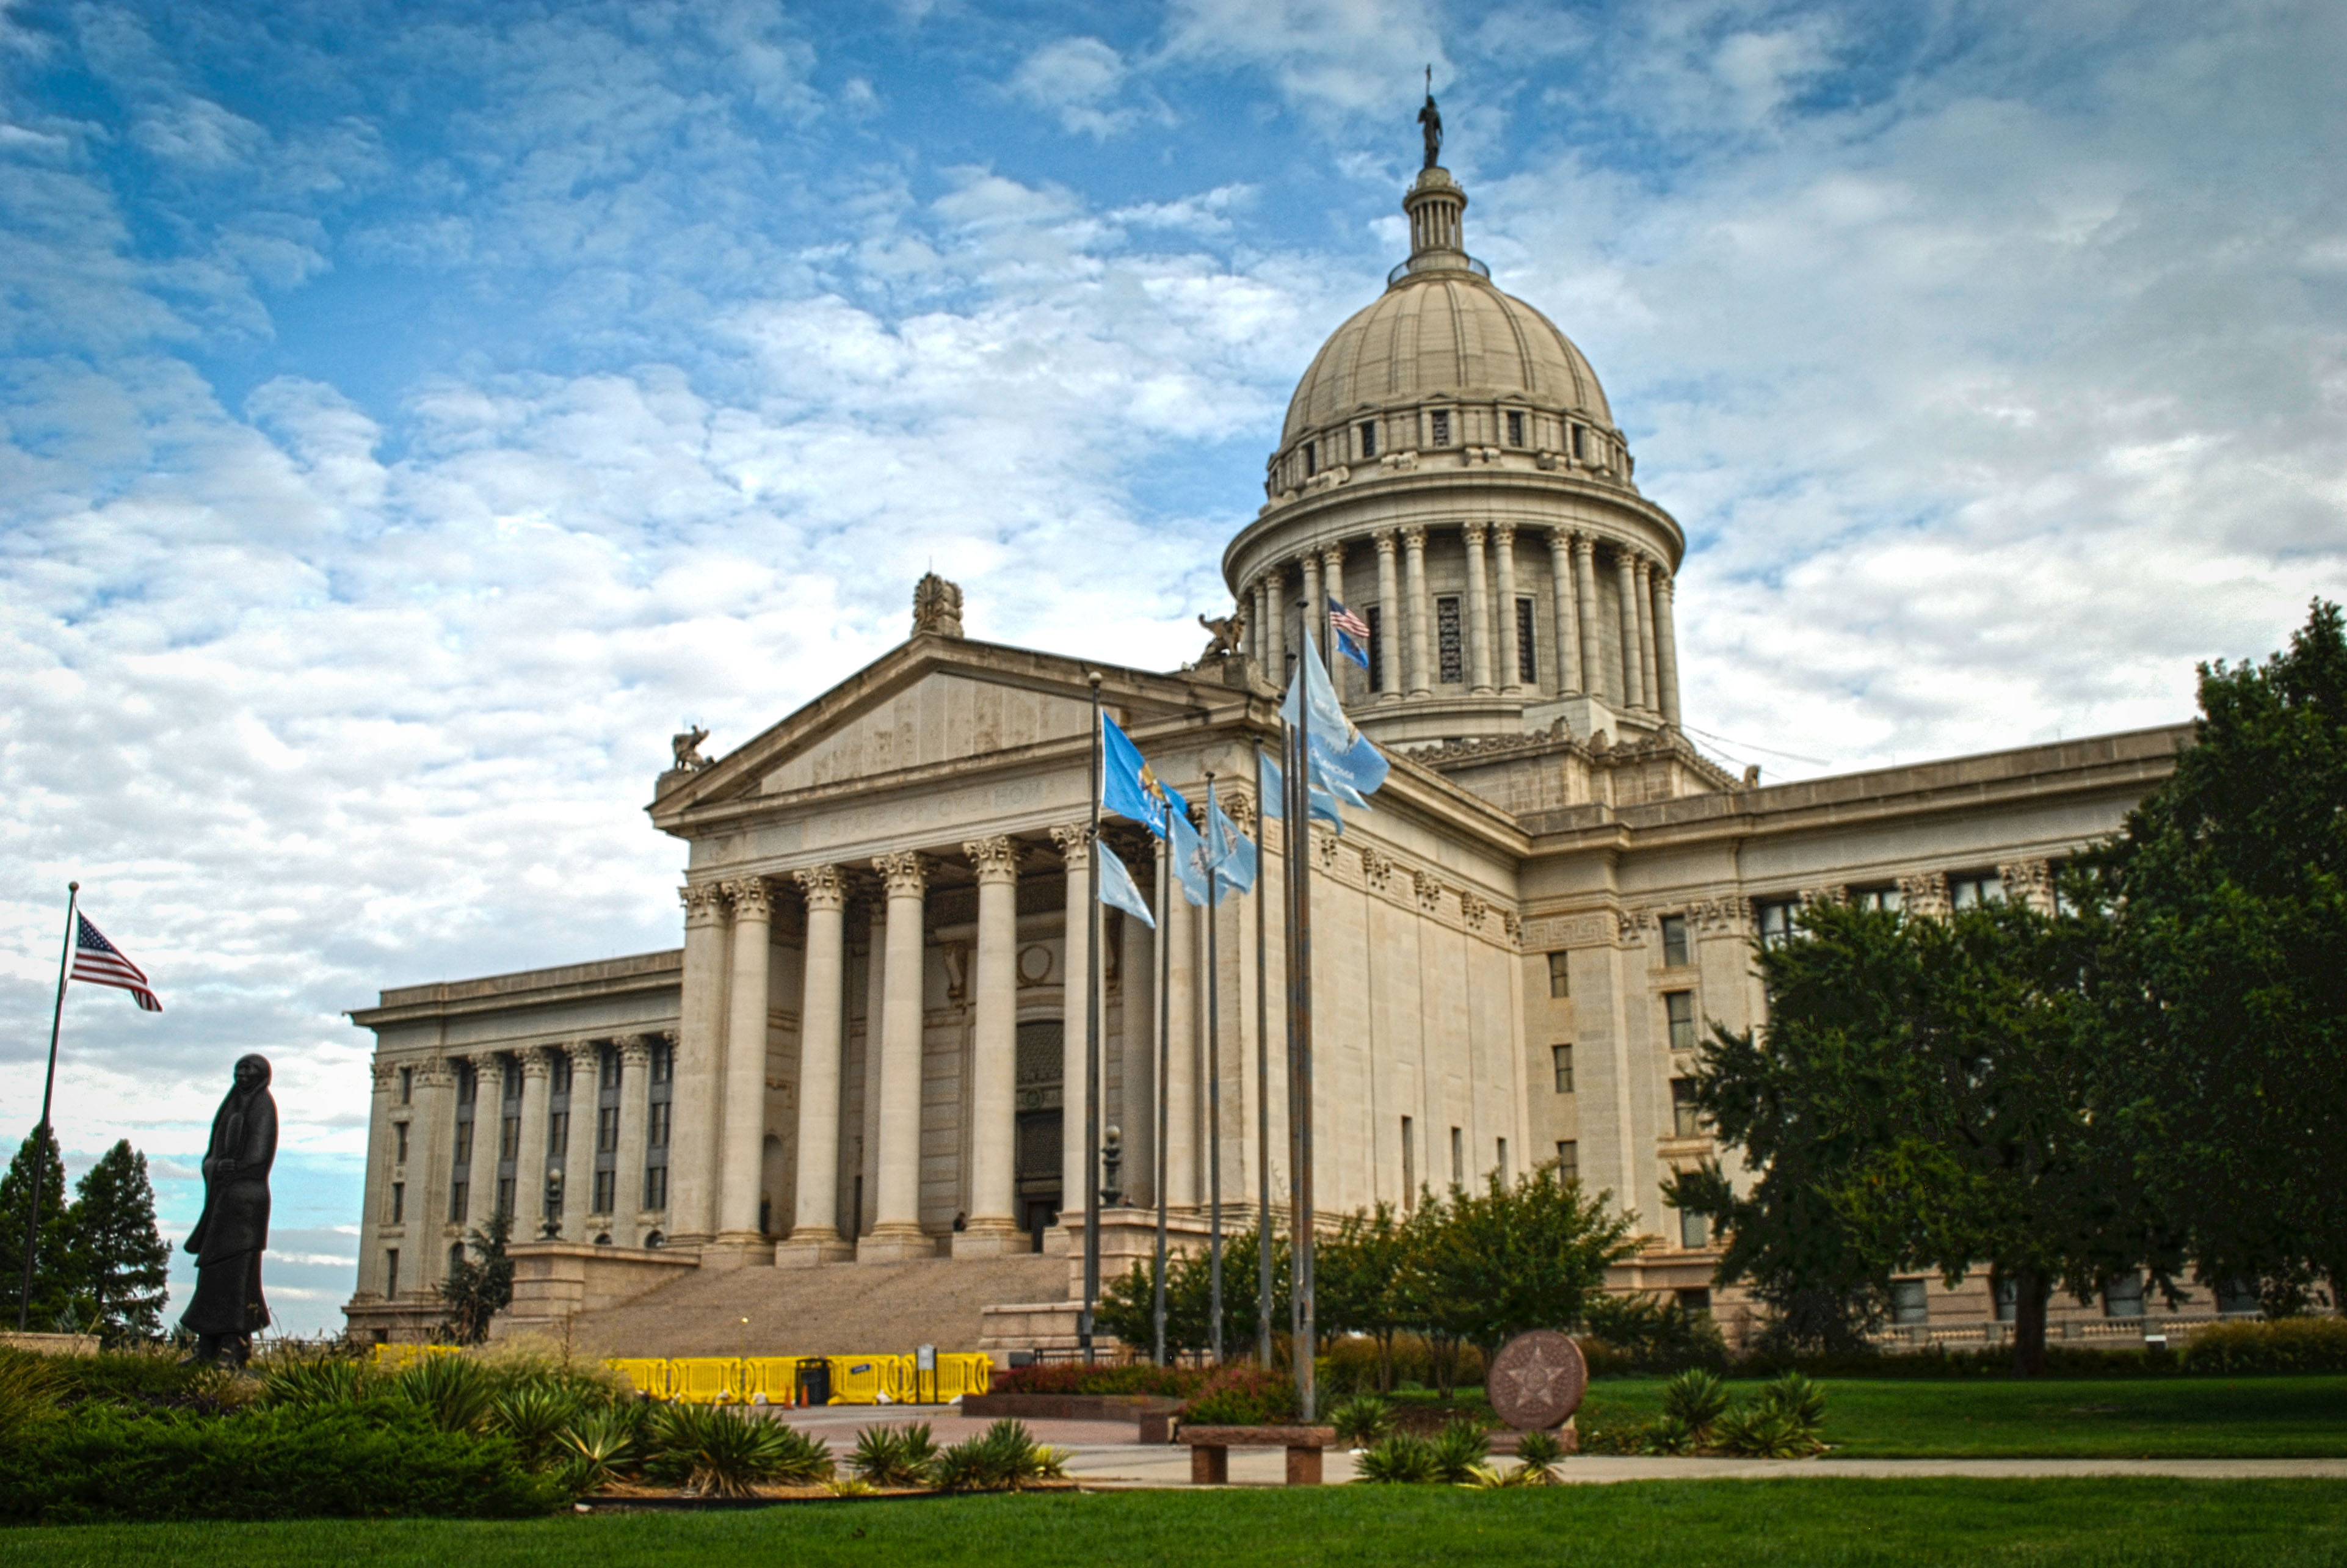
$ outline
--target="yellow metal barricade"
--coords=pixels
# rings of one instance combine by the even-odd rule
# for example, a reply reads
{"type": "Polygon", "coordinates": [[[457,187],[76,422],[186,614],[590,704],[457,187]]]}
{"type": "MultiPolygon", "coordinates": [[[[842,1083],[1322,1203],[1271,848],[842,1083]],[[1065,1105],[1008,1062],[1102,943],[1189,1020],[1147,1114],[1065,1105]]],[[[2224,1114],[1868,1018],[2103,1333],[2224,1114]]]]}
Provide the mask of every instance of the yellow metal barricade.
{"type": "Polygon", "coordinates": [[[941,1353],[938,1356],[935,1397],[939,1402],[949,1401],[967,1394],[983,1394],[989,1390],[992,1368],[991,1357],[982,1353],[941,1353]]]}
{"type": "Polygon", "coordinates": [[[430,1357],[460,1354],[461,1347],[445,1345],[378,1343],[372,1348],[372,1360],[376,1369],[395,1375],[430,1357]]]}
{"type": "Polygon", "coordinates": [[[743,1396],[753,1401],[762,1394],[768,1404],[794,1405],[797,1401],[797,1357],[754,1357],[742,1362],[743,1396]]]}
{"type": "Polygon", "coordinates": [[[744,1399],[740,1361],[728,1358],[688,1358],[669,1361],[670,1385],[668,1397],[678,1401],[696,1403],[721,1403],[744,1399]]]}
{"type": "Polygon", "coordinates": [[[664,1399],[670,1397],[671,1362],[661,1358],[613,1358],[606,1361],[607,1366],[626,1378],[638,1395],[664,1399]]]}
{"type": "Polygon", "coordinates": [[[894,1364],[903,1358],[882,1355],[836,1356],[829,1358],[832,1385],[830,1404],[871,1405],[881,1403],[884,1392],[891,1401],[900,1398],[895,1389],[899,1376],[894,1364]]]}

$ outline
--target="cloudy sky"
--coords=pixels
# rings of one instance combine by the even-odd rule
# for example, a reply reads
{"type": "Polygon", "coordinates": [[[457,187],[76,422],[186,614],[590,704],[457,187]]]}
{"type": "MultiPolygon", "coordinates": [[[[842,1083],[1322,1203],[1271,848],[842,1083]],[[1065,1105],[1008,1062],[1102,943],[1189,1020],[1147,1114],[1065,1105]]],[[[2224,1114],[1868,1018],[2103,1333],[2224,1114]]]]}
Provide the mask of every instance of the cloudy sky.
{"type": "Polygon", "coordinates": [[[1589,353],[1635,445],[1642,486],[1691,536],[1679,599],[1686,713],[1723,758],[1787,777],[2176,720],[2189,712],[2192,662],[2273,650],[2316,595],[2347,591],[2346,8],[2333,3],[1537,4],[1283,0],[1109,4],[104,4],[0,3],[0,1124],[35,1120],[66,882],[159,983],[164,1015],[94,990],[68,1001],[56,1122],[75,1167],[120,1135],[154,1157],[171,1227],[193,1216],[192,1160],[236,1052],[270,1053],[287,1123],[274,1297],[292,1327],[323,1327],[350,1286],[368,1041],[338,1015],[384,986],[655,948],[675,941],[677,853],[641,815],[679,720],[737,743],[900,638],[913,579],[929,564],[965,585],[972,635],[1166,667],[1194,653],[1222,542],[1253,512],[1287,393],[1318,343],[1399,260],[1422,68],[1432,64],[1476,251],[1589,353]]]}

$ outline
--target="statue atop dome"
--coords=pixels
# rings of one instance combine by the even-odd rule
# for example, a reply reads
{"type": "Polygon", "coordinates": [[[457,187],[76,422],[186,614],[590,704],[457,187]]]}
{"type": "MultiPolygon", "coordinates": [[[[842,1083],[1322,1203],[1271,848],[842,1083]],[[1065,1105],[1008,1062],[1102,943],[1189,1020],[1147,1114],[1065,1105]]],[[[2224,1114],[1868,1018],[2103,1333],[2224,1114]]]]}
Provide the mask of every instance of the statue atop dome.
{"type": "Polygon", "coordinates": [[[1427,68],[1428,90],[1424,104],[1416,118],[1421,127],[1424,147],[1424,169],[1439,168],[1443,134],[1442,121],[1438,106],[1430,89],[1431,76],[1430,64],[1427,68]]]}

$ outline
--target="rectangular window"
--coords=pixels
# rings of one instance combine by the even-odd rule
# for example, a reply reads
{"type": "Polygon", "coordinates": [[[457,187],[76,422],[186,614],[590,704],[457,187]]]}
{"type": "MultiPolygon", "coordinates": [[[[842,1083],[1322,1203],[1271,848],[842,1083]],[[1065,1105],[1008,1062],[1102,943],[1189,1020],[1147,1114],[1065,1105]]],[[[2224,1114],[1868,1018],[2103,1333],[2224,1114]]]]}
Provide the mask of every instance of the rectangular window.
{"type": "Polygon", "coordinates": [[[2017,1318],[2017,1282],[2007,1277],[1994,1280],[1993,1288],[1994,1309],[1996,1320],[2002,1323],[2014,1323],[2017,1318]]]}
{"type": "Polygon", "coordinates": [[[1696,1080],[1683,1077],[1670,1080],[1670,1087],[1674,1116],[1674,1132],[1676,1137],[1686,1139],[1704,1136],[1700,1108],[1696,1101],[1696,1080]]]}
{"type": "Polygon", "coordinates": [[[472,1153],[476,1123],[471,1118],[458,1121],[456,1130],[454,1162],[459,1172],[469,1168],[472,1153]]]}
{"type": "Polygon", "coordinates": [[[1893,1280],[1891,1289],[1891,1313],[1892,1325],[1899,1327],[1920,1327],[1929,1323],[1928,1280],[1918,1278],[1893,1280]]]}
{"type": "Polygon", "coordinates": [[[412,1103],[414,1068],[403,1066],[398,1071],[398,1102],[404,1106],[412,1103]]]}
{"type": "Polygon", "coordinates": [[[385,1250],[386,1286],[385,1292],[386,1297],[396,1297],[399,1288],[399,1275],[400,1255],[398,1248],[385,1250]]]}
{"type": "Polygon", "coordinates": [[[1558,1044],[1552,1047],[1554,1091],[1561,1094],[1570,1094],[1574,1092],[1573,1046],[1569,1044],[1558,1044]]]}
{"type": "Polygon", "coordinates": [[[598,1109],[597,1149],[600,1153],[616,1151],[620,1112],[618,1106],[605,1106],[598,1109]]]}
{"type": "Polygon", "coordinates": [[[1790,900],[1762,902],[1756,910],[1760,940],[1765,947],[1778,948],[1790,940],[1795,932],[1799,904],[1790,900]]]}
{"type": "Polygon", "coordinates": [[[610,1091],[616,1089],[620,1067],[619,1056],[616,1050],[608,1046],[600,1049],[598,1059],[598,1091],[610,1091]]]}
{"type": "Polygon", "coordinates": [[[1509,411],[1506,415],[1507,442],[1510,446],[1521,447],[1525,445],[1524,435],[1525,427],[1523,413],[1517,411],[1509,411]]]}
{"type": "Polygon", "coordinates": [[[2143,1276],[2139,1270],[2130,1270],[2109,1281],[2103,1291],[2103,1301],[2106,1317],[2113,1318],[2143,1318],[2146,1315],[2146,1300],[2143,1276]]]}
{"type": "Polygon", "coordinates": [[[501,1162],[511,1162],[518,1158],[518,1142],[521,1123],[518,1115],[505,1117],[502,1122],[499,1157],[501,1162]]]}
{"type": "Polygon", "coordinates": [[[456,1102],[461,1106],[470,1105],[476,1102],[478,1093],[478,1076],[477,1069],[469,1062],[459,1062],[456,1070],[456,1102]]]}
{"type": "Polygon", "coordinates": [[[1899,911],[1902,906],[1902,895],[1896,886],[1853,889],[1850,896],[1851,903],[1858,908],[1878,911],[1899,911]]]}
{"type": "Polygon", "coordinates": [[[1538,686],[1540,667],[1535,641],[1534,601],[1529,597],[1519,597],[1515,603],[1518,674],[1519,681],[1528,686],[1538,686]]]}
{"type": "Polygon", "coordinates": [[[1682,1311],[1690,1315],[1708,1315],[1712,1310],[1711,1293],[1707,1287],[1685,1287],[1675,1291],[1675,1300],[1682,1311]]]}
{"type": "Polygon", "coordinates": [[[1659,922],[1665,966],[1675,968],[1686,966],[1690,960],[1687,927],[1685,916],[1663,916],[1659,922]]]}
{"type": "Polygon", "coordinates": [[[1365,608],[1363,617],[1370,630],[1366,651],[1370,661],[1367,675],[1368,688],[1373,693],[1384,691],[1385,661],[1382,656],[1383,628],[1382,623],[1382,606],[1372,605],[1365,608]]]}
{"type": "Polygon", "coordinates": [[[405,1193],[405,1183],[395,1182],[391,1184],[391,1204],[390,1224],[404,1224],[405,1193]]]}
{"type": "Polygon", "coordinates": [[[666,1102],[654,1102],[649,1108],[647,1144],[652,1148],[664,1148],[668,1145],[671,1105],[666,1102]]]}
{"type": "Polygon", "coordinates": [[[2226,1316],[2252,1315],[2262,1311],[2262,1304],[2257,1284],[2253,1281],[2232,1279],[2219,1282],[2215,1290],[2216,1302],[2219,1314],[2226,1316]]]}
{"type": "Polygon", "coordinates": [[[1305,471],[1307,477],[1316,476],[1318,470],[1317,443],[1307,441],[1304,447],[1305,471]]]}
{"type": "Polygon", "coordinates": [[[501,1177],[497,1183],[497,1214],[510,1219],[514,1214],[514,1180],[509,1177],[501,1177]]]}
{"type": "Polygon", "coordinates": [[[2001,879],[1994,872],[1950,876],[1949,883],[1951,907],[1956,910],[1977,907],[2004,901],[2001,879]]]}
{"type": "Polygon", "coordinates": [[[649,1081],[656,1084],[664,1084],[671,1081],[673,1067],[673,1047],[670,1042],[661,1041],[653,1045],[651,1057],[649,1081]]]}
{"type": "Polygon", "coordinates": [[[1413,1119],[1404,1115],[1400,1118],[1403,1206],[1405,1213],[1414,1210],[1417,1187],[1413,1119]]]}
{"type": "Polygon", "coordinates": [[[1665,994],[1665,999],[1670,1049],[1682,1051],[1694,1050],[1696,1043],[1695,1021],[1692,992],[1678,991],[1665,994]]]}
{"type": "Polygon", "coordinates": [[[1707,1246],[1709,1239],[1707,1216],[1697,1211],[1683,1209],[1679,1211],[1680,1242],[1683,1248],[1692,1250],[1707,1246]]]}
{"type": "Polygon", "coordinates": [[[1512,1179],[1508,1154],[1508,1146],[1506,1138],[1498,1138],[1496,1142],[1496,1163],[1501,1181],[1504,1184],[1512,1179]]]}
{"type": "Polygon", "coordinates": [[[1577,1182],[1579,1178],[1577,1150],[1577,1141],[1566,1140],[1555,1143],[1559,1179],[1564,1182],[1577,1182]]]}
{"type": "Polygon", "coordinates": [[[559,1050],[552,1056],[549,1091],[554,1094],[567,1094],[571,1091],[573,1076],[573,1060],[567,1050],[559,1050]]]}
{"type": "Polygon", "coordinates": [[[1374,458],[1378,454],[1378,440],[1377,428],[1374,422],[1363,422],[1358,427],[1361,455],[1364,459],[1374,458]]]}
{"type": "Polygon", "coordinates": [[[1436,602],[1439,678],[1442,684],[1460,684],[1464,678],[1460,606],[1457,596],[1439,598],[1436,602]]]}
{"type": "Polygon", "coordinates": [[[550,1161],[559,1162],[567,1153],[569,1115],[567,1111],[553,1112],[549,1117],[548,1154],[550,1161]]]}
{"type": "Polygon", "coordinates": [[[1450,1131],[1451,1173],[1451,1179],[1453,1186],[1463,1185],[1465,1175],[1463,1135],[1461,1129],[1454,1126],[1450,1131]]]}
{"type": "Polygon", "coordinates": [[[1430,445],[1439,447],[1448,446],[1450,443],[1450,415],[1448,410],[1432,411],[1430,417],[1430,445]]]}
{"type": "Polygon", "coordinates": [[[644,1205],[647,1210],[663,1210],[666,1204],[668,1171],[665,1165],[648,1166],[645,1173],[644,1205]]]}
{"type": "Polygon", "coordinates": [[[453,1183],[451,1189],[449,1222],[458,1224],[466,1223],[468,1218],[469,1184],[462,1180],[453,1183]]]}
{"type": "Polygon", "coordinates": [[[1553,999],[1568,999],[1570,995],[1569,953],[1559,951],[1547,954],[1550,995],[1553,999]]]}
{"type": "Polygon", "coordinates": [[[408,1160],[409,1145],[409,1122],[395,1122],[395,1163],[403,1164],[408,1160]]]}
{"type": "Polygon", "coordinates": [[[1577,461],[1584,458],[1584,428],[1575,424],[1571,428],[1570,441],[1572,456],[1577,461]]]}
{"type": "Polygon", "coordinates": [[[608,1214],[613,1212],[616,1183],[616,1172],[610,1170],[600,1170],[595,1173],[592,1213],[608,1214]]]}

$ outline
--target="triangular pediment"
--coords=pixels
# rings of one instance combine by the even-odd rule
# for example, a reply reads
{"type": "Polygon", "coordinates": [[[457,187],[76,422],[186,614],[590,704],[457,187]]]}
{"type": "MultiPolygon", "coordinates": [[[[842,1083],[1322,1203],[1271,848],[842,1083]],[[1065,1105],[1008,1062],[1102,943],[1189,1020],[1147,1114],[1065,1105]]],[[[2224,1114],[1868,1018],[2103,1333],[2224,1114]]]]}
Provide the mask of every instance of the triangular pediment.
{"type": "Polygon", "coordinates": [[[1081,741],[1089,728],[1090,697],[989,679],[981,671],[939,669],[929,671],[783,758],[761,774],[759,794],[772,794],[848,783],[1060,739],[1081,741]]]}

